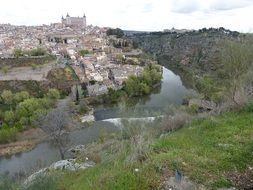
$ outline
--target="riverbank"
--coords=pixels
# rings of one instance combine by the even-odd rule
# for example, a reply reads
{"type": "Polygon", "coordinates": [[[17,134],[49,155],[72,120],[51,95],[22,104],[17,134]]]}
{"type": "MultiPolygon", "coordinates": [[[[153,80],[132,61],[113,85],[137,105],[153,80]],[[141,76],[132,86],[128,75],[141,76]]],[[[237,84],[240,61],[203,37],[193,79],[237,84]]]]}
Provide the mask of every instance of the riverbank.
{"type": "Polygon", "coordinates": [[[18,133],[16,142],[11,143],[3,144],[0,145],[0,156],[9,156],[31,150],[38,144],[42,142],[46,137],[46,135],[41,129],[37,128],[35,129],[30,129],[26,131],[18,133]]]}

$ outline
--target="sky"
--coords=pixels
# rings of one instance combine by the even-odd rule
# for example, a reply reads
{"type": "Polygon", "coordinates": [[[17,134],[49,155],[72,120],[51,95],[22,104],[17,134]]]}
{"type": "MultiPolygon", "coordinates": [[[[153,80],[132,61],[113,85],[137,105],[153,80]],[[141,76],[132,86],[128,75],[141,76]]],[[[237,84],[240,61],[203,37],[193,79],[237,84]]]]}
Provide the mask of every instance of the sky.
{"type": "Polygon", "coordinates": [[[67,12],[71,16],[81,16],[85,13],[87,19],[87,23],[93,25],[111,27],[118,27],[127,30],[150,31],[160,31],[166,29],[170,29],[173,27],[179,29],[198,29],[206,27],[224,27],[231,30],[235,30],[241,32],[253,32],[253,0],[42,0],[38,1],[34,0],[1,0],[0,7],[0,23],[9,23],[15,25],[39,25],[60,22],[62,16],[66,16],[67,12]]]}

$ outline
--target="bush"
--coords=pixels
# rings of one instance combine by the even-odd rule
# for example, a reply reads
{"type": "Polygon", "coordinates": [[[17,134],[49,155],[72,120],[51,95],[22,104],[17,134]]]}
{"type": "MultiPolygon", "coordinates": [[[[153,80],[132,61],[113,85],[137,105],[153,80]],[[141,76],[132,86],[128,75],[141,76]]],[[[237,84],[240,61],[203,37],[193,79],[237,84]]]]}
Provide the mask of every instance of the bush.
{"type": "Polygon", "coordinates": [[[8,90],[4,90],[1,95],[2,100],[4,104],[9,105],[11,105],[13,103],[13,99],[14,97],[12,92],[8,90]]]}
{"type": "Polygon", "coordinates": [[[15,120],[15,115],[13,111],[6,111],[4,114],[4,118],[5,122],[7,122],[9,124],[13,123],[15,120]]]}
{"type": "Polygon", "coordinates": [[[78,52],[80,56],[84,56],[90,53],[89,50],[85,49],[80,49],[78,52]]]}
{"type": "Polygon", "coordinates": [[[60,97],[60,92],[56,89],[49,89],[49,90],[46,96],[51,99],[59,99],[60,97]]]}
{"type": "Polygon", "coordinates": [[[162,123],[162,132],[169,132],[174,131],[181,128],[188,122],[189,122],[190,118],[190,116],[188,114],[184,113],[177,113],[173,116],[169,116],[165,118],[164,119],[162,123]]]}
{"type": "Polygon", "coordinates": [[[20,91],[22,92],[19,92],[14,95],[14,99],[15,103],[19,103],[27,99],[29,99],[30,96],[28,92],[24,91],[20,91]]]}
{"type": "Polygon", "coordinates": [[[37,48],[27,51],[27,54],[31,56],[42,56],[46,55],[47,51],[43,48],[37,48]]]}
{"type": "Polygon", "coordinates": [[[55,178],[56,177],[48,176],[39,176],[41,177],[37,177],[30,185],[27,185],[29,186],[22,189],[24,190],[53,190],[57,189],[57,184],[55,178]]]}
{"type": "Polygon", "coordinates": [[[13,128],[9,128],[5,129],[6,128],[0,130],[0,144],[7,143],[11,142],[16,140],[16,136],[18,131],[16,130],[18,129],[13,128]]]}
{"type": "Polygon", "coordinates": [[[36,70],[37,66],[37,65],[33,63],[34,64],[31,64],[32,69],[35,70],[36,70]]]}
{"type": "Polygon", "coordinates": [[[18,58],[19,57],[23,56],[23,52],[24,53],[22,49],[18,48],[16,49],[14,49],[13,52],[14,57],[18,58]]]}
{"type": "Polygon", "coordinates": [[[4,74],[7,74],[9,70],[9,67],[5,66],[3,66],[2,69],[1,69],[4,74]]]}
{"type": "Polygon", "coordinates": [[[245,111],[249,112],[253,112],[253,101],[250,101],[245,107],[245,111]]]}

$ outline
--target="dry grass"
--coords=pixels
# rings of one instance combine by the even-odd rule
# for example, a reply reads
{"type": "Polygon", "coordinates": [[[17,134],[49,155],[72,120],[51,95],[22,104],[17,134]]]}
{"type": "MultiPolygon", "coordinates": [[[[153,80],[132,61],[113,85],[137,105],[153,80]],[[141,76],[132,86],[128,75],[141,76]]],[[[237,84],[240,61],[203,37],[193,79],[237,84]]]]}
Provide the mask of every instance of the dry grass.
{"type": "Polygon", "coordinates": [[[188,114],[184,112],[178,112],[173,116],[169,116],[165,117],[161,125],[161,132],[164,133],[168,132],[172,132],[176,130],[181,128],[191,120],[191,116],[188,114]]]}

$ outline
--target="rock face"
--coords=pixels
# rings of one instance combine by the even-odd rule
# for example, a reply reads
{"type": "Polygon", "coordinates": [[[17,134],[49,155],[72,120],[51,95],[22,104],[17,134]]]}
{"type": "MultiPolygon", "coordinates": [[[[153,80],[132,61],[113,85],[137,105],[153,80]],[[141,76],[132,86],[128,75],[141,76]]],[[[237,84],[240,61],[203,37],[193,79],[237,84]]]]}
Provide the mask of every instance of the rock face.
{"type": "Polygon", "coordinates": [[[176,68],[181,66],[184,67],[184,66],[198,68],[202,71],[206,71],[215,70],[217,66],[217,54],[220,49],[218,45],[223,39],[236,40],[239,38],[239,33],[223,29],[225,28],[214,29],[204,29],[197,31],[192,31],[183,33],[169,32],[158,32],[137,34],[131,38],[144,50],[156,56],[160,64],[171,69],[176,68]]]}

